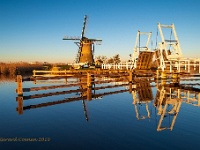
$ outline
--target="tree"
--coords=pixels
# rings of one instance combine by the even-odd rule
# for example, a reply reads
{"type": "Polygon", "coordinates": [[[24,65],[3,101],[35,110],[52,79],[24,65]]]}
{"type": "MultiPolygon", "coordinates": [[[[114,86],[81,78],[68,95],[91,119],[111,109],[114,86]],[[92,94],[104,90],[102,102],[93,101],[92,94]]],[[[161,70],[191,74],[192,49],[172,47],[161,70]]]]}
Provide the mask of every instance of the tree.
{"type": "Polygon", "coordinates": [[[113,56],[114,65],[115,64],[117,64],[121,62],[119,55],[118,53],[117,55],[113,56]]]}
{"type": "Polygon", "coordinates": [[[107,61],[108,64],[113,64],[114,63],[114,59],[113,58],[109,58],[107,61]]]}
{"type": "Polygon", "coordinates": [[[100,64],[105,63],[106,63],[107,57],[105,56],[98,56],[97,55],[96,60],[95,62],[99,64],[100,62],[100,64]]]}

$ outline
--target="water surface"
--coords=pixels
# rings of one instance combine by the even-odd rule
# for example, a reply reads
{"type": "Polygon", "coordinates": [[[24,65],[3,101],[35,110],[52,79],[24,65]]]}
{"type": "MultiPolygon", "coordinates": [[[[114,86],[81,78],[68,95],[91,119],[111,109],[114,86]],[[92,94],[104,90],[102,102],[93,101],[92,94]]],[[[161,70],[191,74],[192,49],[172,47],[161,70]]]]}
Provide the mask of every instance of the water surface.
{"type": "MultiPolygon", "coordinates": [[[[134,91],[129,91],[121,93],[102,96],[96,99],[88,100],[86,98],[70,102],[42,107],[34,108],[34,106],[38,106],[43,103],[54,102],[60,100],[65,100],[70,97],[78,97],[81,93],[75,93],[58,95],[32,99],[23,100],[22,108],[31,108],[24,110],[20,113],[17,109],[19,109],[19,102],[15,100],[18,97],[16,93],[16,84],[13,79],[1,78],[0,85],[0,148],[3,149],[65,149],[75,149],[79,150],[84,149],[116,149],[114,150],[129,149],[198,149],[200,146],[200,132],[199,128],[200,124],[200,117],[199,96],[198,92],[193,92],[192,90],[185,90],[186,97],[190,91],[189,97],[197,100],[188,101],[188,98],[181,98],[181,103],[174,102],[173,105],[167,104],[166,112],[172,110],[175,105],[180,106],[176,113],[163,115],[163,120],[161,120],[162,114],[158,115],[159,109],[159,92],[162,93],[162,86],[166,92],[170,93],[170,89],[160,84],[152,83],[145,83],[132,85],[134,91]],[[162,123],[159,129],[159,122],[162,123]]],[[[129,86],[123,86],[110,89],[103,89],[95,92],[96,94],[114,91],[127,90],[129,86]]],[[[55,89],[44,91],[36,91],[29,93],[24,93],[24,97],[32,94],[53,92],[58,91],[63,91],[63,89],[55,89]]],[[[23,87],[36,87],[39,85],[32,82],[24,82],[23,87]]],[[[177,92],[179,88],[171,88],[171,92],[175,96],[170,98],[178,99],[177,92]]],[[[77,87],[65,88],[65,90],[78,89],[81,87],[77,87]]],[[[43,86],[52,85],[56,83],[42,83],[43,86]]],[[[161,106],[163,111],[165,105],[166,97],[161,106]]],[[[189,82],[187,81],[181,81],[181,84],[189,82]]],[[[179,96],[184,97],[184,91],[179,96]]],[[[197,83],[200,81],[192,81],[191,83],[197,83]]],[[[108,84],[97,85],[104,86],[108,84]]],[[[198,85],[194,88],[200,88],[198,85]]],[[[67,84],[63,82],[62,84],[67,84]]]]}

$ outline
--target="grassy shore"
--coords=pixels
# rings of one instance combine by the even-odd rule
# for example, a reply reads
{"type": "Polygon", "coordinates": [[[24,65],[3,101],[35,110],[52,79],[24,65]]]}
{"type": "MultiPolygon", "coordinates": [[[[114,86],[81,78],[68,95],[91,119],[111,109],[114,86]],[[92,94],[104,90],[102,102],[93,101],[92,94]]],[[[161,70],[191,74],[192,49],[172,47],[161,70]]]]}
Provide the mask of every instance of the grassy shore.
{"type": "Polygon", "coordinates": [[[22,74],[26,74],[33,73],[31,72],[35,69],[41,69],[43,68],[43,64],[31,64],[23,62],[18,62],[20,63],[0,63],[0,75],[11,75],[22,74]]]}

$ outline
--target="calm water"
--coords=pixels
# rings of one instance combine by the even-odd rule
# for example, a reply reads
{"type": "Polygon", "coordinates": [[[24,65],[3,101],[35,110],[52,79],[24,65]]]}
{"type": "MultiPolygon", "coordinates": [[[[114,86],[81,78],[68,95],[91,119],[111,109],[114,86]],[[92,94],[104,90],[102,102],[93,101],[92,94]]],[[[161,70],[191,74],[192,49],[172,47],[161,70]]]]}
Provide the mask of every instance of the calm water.
{"type": "MultiPolygon", "coordinates": [[[[77,92],[75,93],[52,96],[26,100],[22,101],[24,109],[21,114],[17,111],[19,103],[16,99],[18,95],[15,93],[16,85],[13,79],[1,78],[0,83],[0,149],[71,149],[75,149],[79,150],[84,149],[112,149],[116,150],[133,149],[198,149],[200,146],[200,107],[197,106],[199,97],[198,92],[194,93],[193,89],[179,90],[179,97],[177,97],[178,88],[173,88],[166,87],[152,83],[140,83],[132,86],[137,88],[132,91],[103,96],[96,99],[89,100],[80,100],[68,102],[60,104],[42,107],[41,103],[53,102],[65,99],[71,97],[78,97],[81,93],[77,92]],[[167,113],[163,115],[164,111],[164,106],[166,106],[166,113],[175,108],[171,114],[167,113]],[[168,101],[170,91],[172,102],[168,101]],[[189,101],[189,98],[193,98],[193,101],[189,101]],[[165,96],[162,100],[163,91],[165,96]]],[[[123,86],[110,89],[104,89],[96,91],[96,94],[113,91],[126,90],[129,86],[123,86]]],[[[40,93],[60,91],[64,89],[55,89],[53,90],[32,92],[30,93],[24,93],[24,96],[40,93]]],[[[37,87],[39,85],[32,82],[24,82],[23,87],[37,87]]],[[[197,83],[200,81],[181,81],[180,84],[187,83],[197,83]]],[[[73,89],[77,89],[80,87],[74,87],[70,88],[65,88],[66,90],[73,89]]],[[[43,82],[41,85],[52,85],[43,82]]],[[[200,89],[200,86],[195,86],[196,90],[200,89]]],[[[61,80],[57,82],[65,82],[61,80]]],[[[106,84],[100,85],[105,86],[106,84]]]]}

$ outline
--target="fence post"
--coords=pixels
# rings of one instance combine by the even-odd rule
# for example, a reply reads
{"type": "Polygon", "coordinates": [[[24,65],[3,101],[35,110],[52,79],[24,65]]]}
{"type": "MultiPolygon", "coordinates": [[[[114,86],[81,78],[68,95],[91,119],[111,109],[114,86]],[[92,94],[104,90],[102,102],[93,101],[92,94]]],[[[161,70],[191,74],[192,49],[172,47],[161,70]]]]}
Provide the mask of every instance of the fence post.
{"type": "Polygon", "coordinates": [[[18,101],[18,106],[17,110],[19,114],[23,114],[23,96],[18,96],[16,100],[18,101]]]}
{"type": "Polygon", "coordinates": [[[17,90],[16,91],[18,95],[23,95],[22,82],[22,76],[21,75],[17,75],[17,81],[16,79],[17,83],[17,90]]]}

